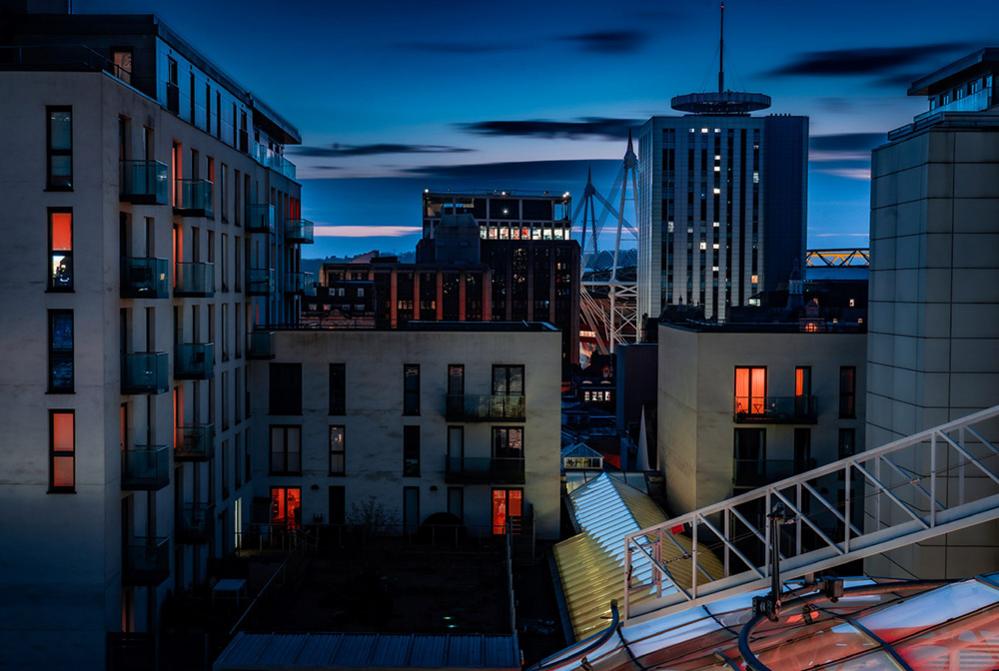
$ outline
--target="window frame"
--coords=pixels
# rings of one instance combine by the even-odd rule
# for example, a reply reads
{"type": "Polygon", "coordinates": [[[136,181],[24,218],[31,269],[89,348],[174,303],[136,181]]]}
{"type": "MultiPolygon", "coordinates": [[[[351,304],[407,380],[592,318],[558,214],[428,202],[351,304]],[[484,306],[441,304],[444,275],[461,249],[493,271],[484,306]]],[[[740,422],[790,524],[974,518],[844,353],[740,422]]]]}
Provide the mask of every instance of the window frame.
{"type": "Polygon", "coordinates": [[[501,425],[491,427],[490,436],[490,451],[492,459],[518,459],[523,460],[525,457],[525,426],[515,426],[501,425]],[[509,452],[513,452],[510,447],[510,433],[514,431],[520,432],[520,443],[519,456],[502,455],[497,448],[497,436],[502,432],[506,432],[506,437],[504,451],[509,452]]]}
{"type": "Polygon", "coordinates": [[[268,473],[271,475],[302,475],[302,425],[292,424],[270,424],[268,427],[268,473]],[[298,430],[298,466],[297,470],[288,469],[289,461],[288,456],[290,453],[288,449],[288,442],[287,438],[289,430],[298,430]],[[274,429],[280,429],[284,437],[283,450],[277,454],[283,454],[284,469],[275,469],[274,456],[276,453],[274,449],[274,429]]]}
{"type": "Polygon", "coordinates": [[[61,408],[48,410],[49,420],[49,479],[47,492],[51,493],[76,494],[76,432],[75,409],[61,408]],[[73,447],[72,451],[55,450],[55,434],[54,430],[55,416],[60,414],[67,414],[71,416],[73,425],[72,441],[73,447]],[[58,486],[54,484],[55,467],[55,458],[65,458],[70,457],[72,461],[72,485],[68,486],[62,485],[58,486]]]}
{"type": "Polygon", "coordinates": [[[402,477],[406,478],[411,477],[417,478],[421,477],[421,434],[420,425],[405,425],[403,428],[402,452],[403,462],[402,477]],[[412,456],[412,449],[415,449],[415,457],[412,456]],[[412,437],[415,437],[415,447],[412,441],[412,437]]]}
{"type": "Polygon", "coordinates": [[[303,411],[302,396],[303,388],[303,367],[301,363],[285,362],[270,362],[268,369],[268,414],[272,416],[301,416],[303,411]],[[288,370],[297,369],[298,373],[297,398],[297,404],[292,408],[282,406],[281,403],[287,402],[287,398],[275,404],[275,399],[287,396],[287,394],[275,394],[275,381],[274,371],[283,366],[282,370],[288,370]],[[288,409],[297,410],[296,412],[276,412],[275,410],[283,411],[288,409]]]}
{"type": "Polygon", "coordinates": [[[73,145],[73,105],[47,105],[45,109],[46,139],[46,184],[45,191],[52,191],[69,192],[73,191],[74,176],[73,145]],[[52,115],[59,112],[69,112],[69,128],[70,146],[69,150],[52,148],[52,115]],[[52,159],[57,156],[69,156],[69,167],[68,184],[53,184],[52,159]]]}
{"type": "Polygon", "coordinates": [[[346,362],[330,362],[328,369],[328,415],[333,416],[346,416],[346,394],[347,390],[346,375],[346,362]],[[338,389],[334,389],[334,380],[339,379],[338,389]],[[338,377],[334,377],[334,370],[339,371],[338,377]]]}
{"type": "Polygon", "coordinates": [[[47,236],[48,240],[47,247],[46,270],[46,293],[73,293],[75,289],[74,256],[75,238],[75,219],[72,207],[48,207],[47,212],[47,236]],[[53,247],[53,229],[54,215],[68,214],[70,224],[70,248],[68,252],[60,255],[69,258],[69,284],[65,287],[57,286],[53,283],[54,278],[52,264],[56,251],[53,247]]]}
{"type": "Polygon", "coordinates": [[[75,317],[73,309],[49,309],[47,313],[47,333],[48,339],[47,346],[48,358],[47,381],[47,394],[75,394],[75,317]],[[54,318],[61,315],[68,315],[70,320],[72,344],[68,350],[54,350],[54,318]],[[66,357],[67,353],[70,364],[70,379],[68,388],[58,388],[53,385],[53,365],[57,359],[66,357]]]}
{"type": "Polygon", "coordinates": [[[402,414],[405,416],[419,416],[421,413],[421,377],[420,364],[403,363],[403,403],[402,414]],[[409,370],[415,370],[416,387],[415,391],[407,390],[407,383],[409,379],[408,374],[409,370]]]}
{"type": "Polygon", "coordinates": [[[733,371],[733,401],[735,414],[744,414],[750,416],[760,416],[766,414],[766,401],[768,389],[769,377],[768,367],[759,365],[736,365],[733,371]],[[759,412],[753,412],[753,405],[754,397],[753,392],[753,370],[763,370],[763,387],[762,396],[759,397],[761,408],[759,412]],[[747,401],[746,410],[740,413],[739,408],[739,389],[738,372],[741,370],[748,370],[747,382],[748,384],[746,399],[747,401]]]}
{"type": "Polygon", "coordinates": [[[346,426],[342,424],[329,425],[328,434],[328,448],[329,464],[328,475],[335,477],[342,477],[347,475],[346,464],[346,426]],[[333,434],[336,429],[340,429],[341,441],[339,450],[334,450],[333,434]],[[339,454],[340,460],[340,470],[334,470],[334,456],[339,454]]]}
{"type": "Polygon", "coordinates": [[[492,396],[526,396],[526,366],[523,364],[493,364],[491,370],[490,387],[492,396]],[[510,392],[511,369],[520,368],[520,383],[521,388],[519,393],[515,394],[510,392]],[[505,373],[504,385],[505,389],[504,393],[499,393],[496,388],[496,374],[498,369],[503,369],[505,373]]]}
{"type": "Polygon", "coordinates": [[[857,415],[857,366],[840,366],[839,371],[838,394],[838,415],[840,419],[855,419],[857,415]],[[844,393],[844,373],[851,370],[850,381],[850,389],[844,393]]]}

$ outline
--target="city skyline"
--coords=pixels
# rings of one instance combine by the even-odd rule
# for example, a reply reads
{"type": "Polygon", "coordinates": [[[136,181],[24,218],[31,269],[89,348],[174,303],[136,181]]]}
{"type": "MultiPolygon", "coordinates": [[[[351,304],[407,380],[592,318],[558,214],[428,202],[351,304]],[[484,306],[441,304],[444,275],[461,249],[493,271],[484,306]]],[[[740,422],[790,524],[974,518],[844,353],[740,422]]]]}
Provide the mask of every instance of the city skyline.
{"type": "MultiPolygon", "coordinates": [[[[376,2],[361,6],[308,4],[295,7],[300,22],[292,36],[275,35],[259,40],[236,61],[225,56],[257,29],[238,21],[226,2],[206,7],[185,1],[167,4],[90,0],[73,5],[76,13],[156,12],[264,100],[291,100],[282,112],[303,131],[303,143],[292,156],[303,182],[304,215],[317,222],[315,256],[354,254],[376,248],[392,252],[412,251],[419,236],[419,196],[423,188],[454,191],[495,188],[581,192],[590,165],[598,188],[610,189],[628,130],[654,114],[670,114],[667,101],[674,94],[713,88],[718,59],[716,3],[712,1],[652,4],[548,3],[540,7],[514,2],[501,13],[485,6],[444,3],[398,7],[376,2]]],[[[924,108],[924,100],[904,96],[909,81],[994,38],[983,28],[999,9],[989,2],[970,2],[943,15],[932,2],[905,3],[906,25],[895,24],[888,42],[879,28],[898,11],[902,3],[841,3],[833,13],[821,3],[755,3],[735,1],[727,5],[726,72],[731,88],[762,91],[773,97],[773,113],[807,114],[811,119],[808,247],[867,246],[870,149],[882,141],[885,129],[898,127],[924,108]],[[932,19],[934,35],[928,39],[923,28],[932,19]]],[[[252,3],[256,26],[279,25],[281,8],[252,3]]]]}

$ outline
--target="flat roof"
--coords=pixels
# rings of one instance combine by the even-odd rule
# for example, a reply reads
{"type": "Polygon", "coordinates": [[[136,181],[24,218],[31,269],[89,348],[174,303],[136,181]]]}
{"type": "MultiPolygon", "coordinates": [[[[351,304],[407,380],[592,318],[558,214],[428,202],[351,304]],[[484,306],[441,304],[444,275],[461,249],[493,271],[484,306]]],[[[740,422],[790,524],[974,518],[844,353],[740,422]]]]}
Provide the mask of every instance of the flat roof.
{"type": "Polygon", "coordinates": [[[988,66],[999,67],[999,47],[986,47],[942,67],[931,73],[913,81],[907,92],[909,96],[922,95],[929,95],[933,91],[938,90],[949,84],[950,80],[959,79],[965,75],[970,75],[972,71],[988,69],[988,66]]]}
{"type": "Polygon", "coordinates": [[[396,328],[378,327],[354,327],[340,328],[333,326],[312,326],[305,324],[298,326],[270,326],[257,328],[258,331],[291,332],[304,332],[369,331],[406,333],[411,331],[436,332],[559,332],[558,328],[549,322],[537,321],[410,321],[403,327],[396,328]]]}
{"type": "Polygon", "coordinates": [[[451,192],[429,190],[424,192],[424,198],[443,198],[447,199],[462,198],[488,198],[532,199],[549,200],[563,200],[571,197],[570,192],[554,193],[541,190],[537,191],[521,190],[494,190],[451,192]]]}

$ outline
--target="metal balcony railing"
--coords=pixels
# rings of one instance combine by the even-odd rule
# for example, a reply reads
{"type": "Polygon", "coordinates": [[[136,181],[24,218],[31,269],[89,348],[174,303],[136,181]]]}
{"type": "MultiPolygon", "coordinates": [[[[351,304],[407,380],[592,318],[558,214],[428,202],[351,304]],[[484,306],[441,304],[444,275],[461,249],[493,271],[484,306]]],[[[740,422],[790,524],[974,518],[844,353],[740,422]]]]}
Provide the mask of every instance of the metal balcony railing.
{"type": "Polygon", "coordinates": [[[290,242],[302,244],[312,244],[314,241],[314,226],[313,222],[305,219],[291,219],[286,222],[285,231],[286,240],[290,242]]]}
{"type": "Polygon", "coordinates": [[[212,458],[215,432],[214,424],[197,424],[176,427],[176,439],[174,453],[175,461],[204,461],[212,458]]]}
{"type": "Polygon", "coordinates": [[[168,485],[170,477],[169,464],[169,449],[165,446],[152,446],[139,445],[126,449],[122,454],[122,478],[121,489],[129,491],[156,491],[168,485]]]}
{"type": "Polygon", "coordinates": [[[214,343],[179,343],[176,347],[174,371],[174,377],[178,379],[190,379],[203,380],[213,378],[215,361],[214,350],[214,343]]]}
{"type": "Polygon", "coordinates": [[[169,298],[169,272],[167,260],[155,258],[123,257],[120,263],[120,294],[122,298],[169,298]]]}
{"type": "Polygon", "coordinates": [[[450,484],[525,484],[525,462],[523,457],[516,458],[490,457],[485,458],[463,457],[445,457],[445,481],[450,484]]]}
{"type": "Polygon", "coordinates": [[[166,392],[169,387],[169,357],[167,353],[157,352],[134,352],[125,354],[122,361],[121,382],[121,389],[123,394],[158,394],[166,392]]]}
{"type": "Polygon", "coordinates": [[[248,358],[253,359],[270,359],[274,358],[273,338],[273,333],[269,331],[255,331],[250,334],[248,350],[248,358]]]}
{"type": "Polygon", "coordinates": [[[176,283],[174,289],[174,296],[203,297],[213,297],[215,292],[214,264],[210,263],[190,262],[177,262],[175,266],[176,283]]]}
{"type": "Polygon", "coordinates": [[[156,586],[163,582],[169,575],[169,539],[162,537],[133,537],[123,549],[123,582],[132,586],[156,586]]]}
{"type": "Polygon", "coordinates": [[[449,394],[446,398],[446,419],[454,421],[524,421],[526,414],[526,403],[524,395],[475,395],[463,394],[459,395],[449,394]]]}
{"type": "Polygon", "coordinates": [[[254,233],[273,234],[275,227],[275,223],[276,217],[274,205],[265,203],[247,204],[246,225],[247,231],[254,233]]]}
{"type": "Polygon", "coordinates": [[[202,544],[208,542],[209,534],[210,505],[202,503],[196,504],[185,504],[178,511],[176,522],[176,532],[177,542],[185,544],[202,544]]]}
{"type": "Polygon", "coordinates": [[[162,162],[151,160],[122,160],[120,164],[120,177],[119,194],[122,201],[140,204],[149,204],[164,205],[168,204],[169,193],[168,166],[162,162]]]}
{"type": "Polygon", "coordinates": [[[175,196],[174,209],[175,213],[185,216],[200,217],[213,217],[213,183],[203,179],[180,179],[175,181],[175,196]]]}
{"type": "Polygon", "coordinates": [[[815,396],[773,396],[750,398],[737,396],[734,409],[734,421],[741,423],[781,423],[808,424],[817,422],[817,406],[815,396]]]}
{"type": "Polygon", "coordinates": [[[247,294],[251,296],[267,296],[273,293],[275,289],[274,270],[267,268],[250,268],[247,272],[247,294]]]}

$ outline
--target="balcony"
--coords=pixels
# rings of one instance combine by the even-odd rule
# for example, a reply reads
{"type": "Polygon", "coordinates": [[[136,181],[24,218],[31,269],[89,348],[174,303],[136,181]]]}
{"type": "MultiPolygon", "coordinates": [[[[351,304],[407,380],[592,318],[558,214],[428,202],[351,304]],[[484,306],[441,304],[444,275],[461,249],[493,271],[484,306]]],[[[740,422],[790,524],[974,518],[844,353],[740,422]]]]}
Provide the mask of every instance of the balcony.
{"type": "Polygon", "coordinates": [[[273,359],[275,355],[273,345],[273,333],[269,331],[255,331],[250,334],[248,352],[248,359],[273,359]]]}
{"type": "Polygon", "coordinates": [[[733,487],[740,489],[755,489],[785,479],[812,469],[816,467],[816,459],[807,459],[799,461],[790,459],[781,459],[759,460],[751,459],[745,460],[735,459],[733,467],[733,487]]]}
{"type": "Polygon", "coordinates": [[[207,180],[199,179],[180,179],[175,181],[175,195],[174,212],[182,216],[199,217],[213,217],[213,183],[207,180]]]}
{"type": "Polygon", "coordinates": [[[125,160],[120,162],[120,179],[119,192],[120,200],[136,204],[147,204],[164,205],[168,204],[168,170],[167,165],[159,161],[145,160],[125,160]]]}
{"type": "Polygon", "coordinates": [[[306,278],[305,273],[297,272],[285,273],[285,282],[284,289],[285,293],[294,294],[303,294],[305,290],[306,278]]]}
{"type": "Polygon", "coordinates": [[[251,296],[267,296],[274,293],[274,270],[262,268],[249,268],[247,275],[247,294],[251,296]]]}
{"type": "Polygon", "coordinates": [[[526,403],[524,395],[448,395],[446,401],[446,418],[451,421],[524,421],[526,414],[526,403]]]}
{"type": "Polygon", "coordinates": [[[121,382],[121,388],[122,394],[158,394],[166,392],[169,387],[169,358],[166,353],[156,352],[134,352],[125,354],[122,361],[121,382]]]}
{"type": "Polygon", "coordinates": [[[168,261],[164,259],[133,257],[123,257],[120,263],[120,294],[122,298],[169,298],[169,280],[168,261]]]}
{"type": "Polygon", "coordinates": [[[137,586],[157,586],[169,577],[169,542],[167,538],[155,537],[136,537],[130,539],[128,543],[123,549],[124,558],[123,567],[123,581],[126,585],[137,586]]]}
{"type": "Polygon", "coordinates": [[[200,424],[175,427],[176,439],[174,453],[174,461],[206,461],[212,458],[215,432],[213,424],[200,424]]]}
{"type": "Polygon", "coordinates": [[[779,424],[814,424],[817,420],[817,413],[816,400],[814,396],[803,396],[769,397],[764,398],[744,399],[736,399],[736,406],[734,412],[734,421],[738,423],[779,424]]]}
{"type": "Polygon", "coordinates": [[[175,354],[174,377],[178,379],[206,380],[214,376],[214,343],[178,343],[175,354]]]}
{"type": "Polygon", "coordinates": [[[122,454],[122,476],[121,489],[128,491],[158,491],[169,484],[169,449],[165,446],[147,446],[139,445],[126,449],[122,454]]]}
{"type": "Polygon", "coordinates": [[[176,534],[177,542],[185,544],[203,544],[208,542],[209,536],[209,522],[211,509],[207,504],[199,503],[197,504],[186,504],[179,509],[176,521],[176,534]]]}
{"type": "Polygon", "coordinates": [[[254,157],[258,162],[290,179],[296,179],[296,166],[281,154],[273,151],[263,144],[255,144],[254,157]]]}
{"type": "Polygon", "coordinates": [[[285,234],[286,240],[293,243],[306,244],[312,244],[314,241],[314,223],[305,219],[292,219],[287,221],[285,229],[285,234]]]}
{"type": "Polygon", "coordinates": [[[275,227],[275,223],[276,217],[274,205],[263,203],[265,204],[247,204],[246,227],[247,231],[254,233],[273,234],[275,227]]]}
{"type": "Polygon", "coordinates": [[[214,264],[210,263],[190,262],[177,262],[175,266],[175,279],[174,296],[197,297],[213,297],[215,292],[214,271],[214,264]]]}
{"type": "Polygon", "coordinates": [[[446,457],[445,470],[445,482],[449,484],[525,484],[525,463],[523,458],[508,458],[494,457],[490,458],[446,457]]]}

